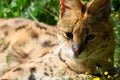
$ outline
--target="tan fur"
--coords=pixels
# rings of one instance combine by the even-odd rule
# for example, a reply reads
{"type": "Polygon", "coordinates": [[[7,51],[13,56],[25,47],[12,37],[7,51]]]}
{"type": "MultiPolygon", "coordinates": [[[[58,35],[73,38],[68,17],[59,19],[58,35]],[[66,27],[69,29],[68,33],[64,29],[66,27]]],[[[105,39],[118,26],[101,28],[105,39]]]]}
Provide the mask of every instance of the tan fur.
{"type": "Polygon", "coordinates": [[[3,19],[0,24],[0,52],[1,50],[0,55],[0,80],[4,79],[11,80],[16,80],[14,79],[23,80],[30,80],[34,78],[35,75],[35,79],[49,80],[50,79],[54,80],[58,79],[61,80],[61,78],[67,79],[72,78],[81,79],[85,79],[85,75],[79,74],[79,75],[74,72],[75,71],[70,70],[66,64],[60,59],[58,53],[61,53],[61,50],[59,46],[58,45],[57,38],[56,36],[57,30],[55,27],[46,25],[45,24],[29,20],[27,19],[16,18],[12,19],[8,19],[8,20],[3,19]],[[34,75],[34,71],[35,69],[35,73],[34,75]],[[33,72],[32,70],[33,68],[33,72]],[[77,76],[74,76],[75,75],[77,76]],[[70,76],[72,77],[69,77],[70,76]]]}
{"type": "Polygon", "coordinates": [[[43,24],[43,23],[33,21],[26,19],[17,18],[11,19],[5,20],[7,19],[0,19],[0,80],[57,80],[64,80],[62,79],[68,80],[72,78],[74,80],[86,80],[86,75],[82,73],[88,72],[94,74],[98,73],[96,69],[96,67],[102,68],[102,69],[106,70],[113,66],[113,61],[115,44],[114,39],[113,28],[110,22],[109,18],[110,10],[106,11],[110,6],[109,0],[97,0],[99,1],[93,0],[86,5],[81,1],[79,0],[61,0],[61,11],[60,18],[57,25],[57,30],[55,27],[43,24]],[[100,1],[104,1],[101,4],[100,1]]]}

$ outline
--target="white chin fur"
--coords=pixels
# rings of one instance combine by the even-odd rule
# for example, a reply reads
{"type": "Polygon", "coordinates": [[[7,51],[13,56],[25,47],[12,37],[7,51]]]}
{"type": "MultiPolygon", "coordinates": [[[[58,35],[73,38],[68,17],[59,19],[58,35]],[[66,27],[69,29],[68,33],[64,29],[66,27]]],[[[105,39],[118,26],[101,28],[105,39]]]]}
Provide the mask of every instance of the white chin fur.
{"type": "Polygon", "coordinates": [[[67,56],[68,54],[68,57],[73,58],[74,56],[74,54],[72,50],[70,49],[64,48],[66,47],[61,46],[62,49],[67,56]]]}
{"type": "MultiPolygon", "coordinates": [[[[73,53],[72,49],[69,49],[60,43],[58,42],[63,51],[68,57],[73,58],[74,56],[74,51],[73,53]]],[[[57,35],[59,41],[62,41],[60,40],[61,36],[57,35]]]]}

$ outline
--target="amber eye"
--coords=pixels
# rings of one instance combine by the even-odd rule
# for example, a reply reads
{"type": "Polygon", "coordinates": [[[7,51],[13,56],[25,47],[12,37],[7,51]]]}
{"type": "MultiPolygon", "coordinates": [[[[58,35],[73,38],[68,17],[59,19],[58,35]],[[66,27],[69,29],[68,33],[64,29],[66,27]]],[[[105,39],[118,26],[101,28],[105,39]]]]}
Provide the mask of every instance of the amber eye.
{"type": "Polygon", "coordinates": [[[85,43],[86,43],[90,40],[94,39],[95,36],[92,34],[91,35],[87,35],[85,39],[85,43]]]}
{"type": "Polygon", "coordinates": [[[69,32],[66,32],[66,34],[67,38],[72,39],[73,39],[73,34],[69,32]]]}

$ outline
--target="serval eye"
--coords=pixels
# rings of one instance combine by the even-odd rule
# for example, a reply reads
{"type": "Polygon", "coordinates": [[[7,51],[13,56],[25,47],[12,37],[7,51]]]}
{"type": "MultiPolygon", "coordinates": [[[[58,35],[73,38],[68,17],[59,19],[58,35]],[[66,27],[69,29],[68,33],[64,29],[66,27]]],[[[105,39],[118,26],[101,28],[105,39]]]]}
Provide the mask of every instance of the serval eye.
{"type": "Polygon", "coordinates": [[[88,35],[86,38],[87,40],[91,40],[94,39],[95,36],[91,34],[92,35],[88,35]]]}
{"type": "Polygon", "coordinates": [[[94,39],[95,36],[91,34],[92,35],[87,35],[85,39],[85,43],[86,43],[90,40],[94,39]]]}
{"type": "Polygon", "coordinates": [[[66,32],[66,36],[70,39],[73,39],[73,34],[69,32],[66,32]]]}

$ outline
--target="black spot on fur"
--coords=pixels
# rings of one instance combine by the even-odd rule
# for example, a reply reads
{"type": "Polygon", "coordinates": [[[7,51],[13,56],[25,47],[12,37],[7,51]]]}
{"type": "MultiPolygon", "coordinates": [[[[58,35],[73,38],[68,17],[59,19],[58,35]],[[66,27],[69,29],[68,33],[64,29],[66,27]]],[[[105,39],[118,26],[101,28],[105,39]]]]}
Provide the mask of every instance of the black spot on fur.
{"type": "Polygon", "coordinates": [[[49,66],[50,72],[53,72],[52,68],[53,67],[49,66]]]}
{"type": "Polygon", "coordinates": [[[42,45],[44,47],[51,45],[51,41],[49,40],[47,40],[43,42],[42,45]]]}
{"type": "Polygon", "coordinates": [[[46,72],[44,72],[45,77],[46,76],[48,76],[50,75],[46,72]]]}
{"type": "MultiPolygon", "coordinates": [[[[25,54],[20,56],[23,58],[27,58],[28,56],[28,54],[24,53],[25,54]]],[[[18,53],[19,53],[19,52],[18,51],[18,53]]]]}
{"type": "Polygon", "coordinates": [[[43,42],[42,45],[44,47],[52,47],[58,44],[52,44],[50,40],[47,40],[43,42]]]}
{"type": "Polygon", "coordinates": [[[46,34],[50,36],[56,37],[57,36],[51,33],[47,32],[44,34],[46,34]]]}
{"type": "Polygon", "coordinates": [[[36,23],[36,27],[38,27],[38,28],[47,30],[47,28],[45,26],[41,25],[38,23],[36,23]]]}
{"type": "Polygon", "coordinates": [[[23,69],[19,67],[14,70],[12,71],[14,72],[18,71],[22,71],[23,69]]]}
{"type": "Polygon", "coordinates": [[[31,74],[28,79],[29,80],[36,80],[34,75],[32,74],[31,74]]]}
{"type": "Polygon", "coordinates": [[[16,31],[20,30],[26,27],[26,25],[21,25],[23,26],[20,26],[14,30],[16,31]]]}
{"type": "Polygon", "coordinates": [[[36,68],[34,67],[29,70],[33,73],[34,72],[36,72],[36,68]]]}
{"type": "Polygon", "coordinates": [[[32,74],[36,72],[36,68],[34,67],[30,69],[31,74],[28,79],[29,80],[36,80],[34,74],[32,74]]]}
{"type": "Polygon", "coordinates": [[[31,37],[34,38],[38,38],[38,33],[34,31],[31,32],[31,37]]]}

